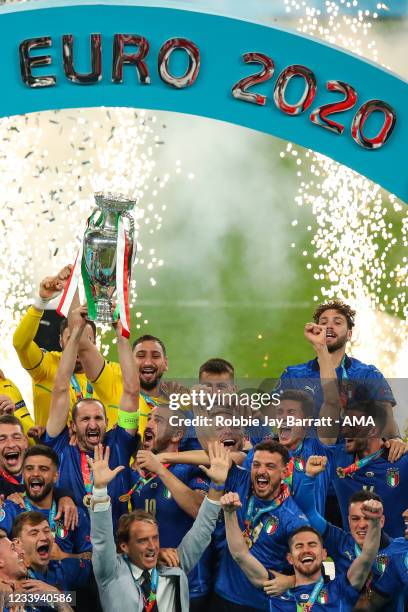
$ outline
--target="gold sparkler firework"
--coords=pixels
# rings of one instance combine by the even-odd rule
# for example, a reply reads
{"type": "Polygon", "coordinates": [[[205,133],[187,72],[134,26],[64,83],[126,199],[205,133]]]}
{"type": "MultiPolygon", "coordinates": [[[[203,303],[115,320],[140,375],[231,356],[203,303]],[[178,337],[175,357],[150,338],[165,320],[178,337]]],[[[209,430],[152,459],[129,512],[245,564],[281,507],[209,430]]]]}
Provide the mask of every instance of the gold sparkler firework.
{"type": "MultiPolygon", "coordinates": [[[[407,256],[395,263],[395,250],[408,244],[408,214],[406,206],[371,182],[348,168],[320,154],[300,149],[289,143],[280,156],[296,156],[297,176],[301,179],[296,200],[298,206],[310,207],[315,218],[315,226],[310,243],[312,253],[306,253],[308,259],[306,267],[321,284],[321,295],[314,297],[315,301],[335,297],[343,298],[357,308],[359,318],[357,332],[352,341],[360,359],[375,363],[389,377],[405,376],[404,367],[408,354],[407,256]]],[[[305,1],[285,0],[286,11],[298,17],[298,31],[344,48],[379,63],[379,54],[372,33],[373,23],[387,7],[382,3],[377,4],[376,11],[360,10],[357,1],[326,2],[324,10],[309,7],[305,1]],[[356,12],[354,16],[343,9],[354,8],[356,12]]]]}

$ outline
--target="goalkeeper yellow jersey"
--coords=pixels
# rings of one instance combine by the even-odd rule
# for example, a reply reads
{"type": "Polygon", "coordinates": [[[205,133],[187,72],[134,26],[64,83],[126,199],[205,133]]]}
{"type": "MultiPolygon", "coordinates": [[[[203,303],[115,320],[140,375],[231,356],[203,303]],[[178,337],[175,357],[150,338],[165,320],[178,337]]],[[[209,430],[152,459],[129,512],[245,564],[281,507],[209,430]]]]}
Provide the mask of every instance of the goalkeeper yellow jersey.
{"type": "MultiPolygon", "coordinates": [[[[92,382],[99,399],[103,402],[107,410],[118,410],[119,404],[123,389],[122,374],[119,363],[106,361],[104,367],[98,378],[92,382]]],[[[169,402],[163,397],[155,397],[141,394],[139,398],[139,409],[138,413],[139,417],[138,433],[143,436],[147,423],[148,416],[152,408],[156,405],[169,402]]]]}
{"type": "MultiPolygon", "coordinates": [[[[44,352],[34,341],[43,312],[31,306],[21,320],[13,336],[13,343],[21,364],[32,378],[33,392],[34,419],[36,424],[45,427],[48,419],[53,386],[62,353],[58,351],[44,352]]],[[[93,386],[88,382],[85,373],[73,374],[71,379],[70,398],[70,408],[81,397],[93,397],[99,399],[93,391],[93,386]]],[[[71,417],[71,409],[70,409],[69,421],[71,417]]]]}
{"type": "MultiPolygon", "coordinates": [[[[26,435],[30,428],[34,426],[34,422],[18,388],[11,380],[0,376],[0,394],[8,396],[12,400],[16,407],[14,414],[20,421],[23,427],[24,432],[26,435]]],[[[29,439],[30,444],[34,444],[34,440],[30,438],[29,439]]]]}

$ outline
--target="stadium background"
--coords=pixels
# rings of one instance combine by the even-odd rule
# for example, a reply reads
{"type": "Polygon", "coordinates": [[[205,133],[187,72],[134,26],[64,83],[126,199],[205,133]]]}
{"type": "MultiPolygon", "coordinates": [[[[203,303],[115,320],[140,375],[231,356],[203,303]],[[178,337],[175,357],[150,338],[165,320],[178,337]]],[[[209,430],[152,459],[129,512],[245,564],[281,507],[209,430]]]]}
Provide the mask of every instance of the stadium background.
{"type": "MultiPolygon", "coordinates": [[[[143,254],[155,250],[154,256],[163,265],[138,265],[135,271],[138,297],[134,310],[134,334],[151,333],[162,338],[167,347],[170,364],[169,377],[194,378],[201,362],[216,354],[233,362],[238,377],[262,378],[278,376],[286,365],[308,359],[313,355],[303,339],[303,324],[310,319],[314,304],[332,293],[336,283],[330,275],[330,227],[325,223],[327,250],[319,253],[311,241],[318,231],[321,219],[316,211],[330,196],[328,189],[322,193],[320,180],[306,151],[271,137],[239,127],[199,118],[156,113],[157,125],[162,125],[154,157],[156,162],[155,175],[164,175],[169,169],[171,176],[159,198],[166,205],[160,230],[151,235],[142,223],[140,237],[143,242],[143,254]],[[307,184],[308,203],[300,208],[297,199],[303,182],[307,184]]],[[[374,259],[366,258],[364,241],[356,240],[357,267],[350,270],[349,287],[339,292],[357,306],[360,316],[357,321],[359,333],[353,351],[355,356],[378,365],[389,377],[403,376],[403,364],[408,351],[408,334],[405,323],[407,274],[407,209],[381,190],[366,199],[367,209],[381,202],[381,217],[391,234],[379,230],[372,244],[378,245],[374,259]],[[356,269],[362,278],[370,274],[366,264],[379,267],[378,281],[374,286],[366,279],[363,295],[356,285],[356,269]],[[380,340],[393,334],[397,328],[399,340],[385,354],[380,340]],[[397,240],[390,251],[385,251],[391,236],[397,240]],[[385,269],[381,270],[383,252],[385,269]]],[[[335,3],[352,18],[358,9],[372,11],[366,19],[372,22],[370,40],[375,39],[381,63],[407,79],[407,2],[388,2],[378,18],[373,18],[374,2],[360,2],[353,9],[340,2],[335,3]]],[[[208,8],[285,27],[298,28],[305,11],[288,2],[252,2],[250,14],[244,2],[205,3],[208,8]]],[[[45,148],[55,163],[64,151],[49,125],[37,139],[33,155],[45,148]]],[[[58,268],[59,254],[37,262],[29,283],[37,284],[42,276],[58,268]]],[[[328,23],[327,3],[308,1],[308,6],[320,10],[320,23],[328,23]]],[[[104,342],[109,348],[109,357],[115,359],[117,354],[108,334],[104,342]]],[[[2,368],[18,383],[3,353],[2,368]]],[[[374,187],[367,181],[361,187],[362,199],[374,187]]],[[[9,171],[7,158],[3,156],[0,174],[9,171]]],[[[364,212],[358,209],[355,218],[364,223],[364,212]]],[[[24,394],[29,395],[29,384],[22,379],[24,394]]],[[[7,266],[3,263],[2,277],[7,276],[7,266]]],[[[30,193],[29,179],[23,188],[30,193]]],[[[324,160],[319,159],[315,165],[323,167],[324,160]]],[[[349,203],[346,197],[343,203],[345,212],[349,203]]],[[[64,112],[57,117],[62,125],[64,112]]],[[[13,228],[7,236],[13,241],[13,228]]],[[[91,195],[90,184],[84,189],[91,195]]],[[[134,161],[129,158],[128,170],[134,161]]]]}

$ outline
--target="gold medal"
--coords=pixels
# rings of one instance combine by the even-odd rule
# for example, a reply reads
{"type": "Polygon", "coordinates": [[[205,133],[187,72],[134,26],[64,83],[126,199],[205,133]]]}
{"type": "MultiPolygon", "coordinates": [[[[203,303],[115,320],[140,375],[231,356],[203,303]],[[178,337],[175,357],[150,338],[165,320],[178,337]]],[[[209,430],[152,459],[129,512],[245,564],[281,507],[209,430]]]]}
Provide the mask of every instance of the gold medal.
{"type": "Polygon", "coordinates": [[[124,494],[120,496],[119,497],[119,501],[122,502],[127,502],[129,501],[131,497],[129,493],[125,494],[124,494]]]}
{"type": "Polygon", "coordinates": [[[83,498],[83,502],[84,506],[88,508],[91,506],[91,502],[92,496],[90,493],[87,493],[83,498]]]}
{"type": "Polygon", "coordinates": [[[345,469],[341,467],[337,467],[336,470],[336,472],[339,478],[344,479],[346,475],[344,470],[345,469]]]}

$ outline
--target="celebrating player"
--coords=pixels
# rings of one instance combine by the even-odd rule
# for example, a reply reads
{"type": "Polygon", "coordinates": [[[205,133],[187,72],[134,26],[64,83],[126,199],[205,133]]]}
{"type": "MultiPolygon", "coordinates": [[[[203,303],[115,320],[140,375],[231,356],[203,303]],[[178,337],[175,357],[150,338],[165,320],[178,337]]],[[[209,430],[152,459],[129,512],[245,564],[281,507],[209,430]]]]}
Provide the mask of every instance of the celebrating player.
{"type": "MultiPolygon", "coordinates": [[[[290,569],[286,559],[288,535],[299,527],[309,524],[306,518],[290,495],[289,488],[283,481],[288,475],[289,454],[286,448],[274,441],[265,441],[255,446],[255,453],[250,472],[236,466],[232,466],[225,487],[226,491],[236,491],[243,502],[238,514],[240,529],[244,532],[245,541],[252,554],[261,564],[278,572],[285,572],[290,569]]],[[[264,610],[268,604],[266,595],[260,590],[254,587],[233,559],[227,547],[223,546],[215,586],[215,595],[212,609],[219,611],[246,610],[264,610]]],[[[218,530],[217,536],[225,538],[225,533],[218,530]]]]}
{"type": "Polygon", "coordinates": [[[50,526],[55,538],[57,546],[53,554],[59,557],[69,556],[69,553],[80,553],[92,550],[89,539],[89,524],[85,512],[80,508],[76,510],[79,517],[75,530],[65,529],[63,523],[57,516],[57,501],[55,497],[55,484],[58,478],[59,457],[53,449],[40,445],[36,445],[28,449],[25,453],[22,470],[24,487],[24,495],[18,503],[7,499],[0,510],[0,528],[10,534],[12,530],[13,522],[16,516],[27,510],[35,510],[41,513],[50,526]]]}
{"type": "MultiPolygon", "coordinates": [[[[368,535],[368,523],[363,510],[365,503],[370,500],[375,500],[382,503],[381,499],[376,493],[365,490],[356,491],[347,501],[348,507],[348,526],[350,531],[345,531],[328,522],[316,511],[315,497],[317,484],[316,477],[326,469],[327,457],[311,456],[306,465],[306,476],[299,489],[299,494],[298,498],[299,504],[309,518],[312,526],[322,534],[325,548],[330,556],[335,562],[336,572],[346,573],[352,561],[357,558],[368,535]]],[[[379,579],[385,569],[388,552],[392,546],[393,542],[383,530],[380,541],[379,552],[373,565],[371,574],[363,589],[358,602],[357,609],[369,609],[373,598],[372,584],[374,580],[379,579]]],[[[392,602],[392,609],[396,611],[404,607],[400,592],[395,592],[395,596],[392,602]]],[[[381,527],[384,528],[385,516],[381,520],[381,527]]]]}
{"type": "MultiPolygon", "coordinates": [[[[308,341],[312,341],[312,335],[319,332],[319,326],[324,329],[326,343],[340,386],[340,392],[343,408],[355,398],[356,393],[364,392],[368,396],[357,399],[375,399],[383,403],[387,413],[387,420],[385,437],[389,439],[399,436],[398,427],[395,422],[392,407],[396,404],[392,392],[386,380],[379,370],[372,365],[365,364],[354,358],[348,356],[345,351],[347,342],[351,339],[354,323],[355,311],[339,299],[318,306],[313,314],[314,326],[312,322],[306,326],[310,333],[305,334],[308,341]]],[[[314,398],[315,406],[315,416],[319,416],[323,398],[319,377],[320,356],[317,351],[317,357],[305,363],[287,367],[281,376],[278,390],[298,388],[311,392],[314,398]]],[[[391,461],[401,456],[399,445],[392,448],[391,461]]]]}
{"type": "MultiPolygon", "coordinates": [[[[360,591],[367,579],[379,546],[381,531],[382,505],[379,501],[371,500],[364,503],[363,512],[368,524],[368,533],[360,554],[351,564],[346,575],[340,574],[333,581],[325,582],[322,572],[322,563],[327,557],[327,553],[323,546],[322,538],[319,532],[310,526],[301,526],[291,533],[288,540],[289,550],[287,557],[295,573],[295,586],[278,597],[272,597],[269,602],[269,612],[294,612],[301,609],[317,611],[330,609],[334,611],[350,612],[358,599],[360,591]]],[[[239,495],[232,492],[225,495],[221,501],[224,512],[228,546],[233,558],[253,585],[260,588],[269,577],[269,573],[264,564],[255,557],[247,546],[238,521],[237,514],[242,506],[239,495]]]]}
{"type": "MultiPolygon", "coordinates": [[[[106,433],[107,421],[104,405],[98,400],[91,398],[80,399],[72,408],[72,429],[76,436],[76,443],[73,447],[69,442],[69,432],[66,423],[70,405],[70,378],[76,362],[79,341],[82,333],[87,333],[86,307],[81,306],[70,314],[70,324],[71,334],[63,352],[55,381],[44,443],[54,448],[61,458],[59,477],[59,483],[72,489],[78,506],[87,505],[92,489],[92,475],[88,467],[87,457],[92,455],[94,449],[100,442],[111,447],[111,466],[128,465],[131,456],[136,447],[138,395],[139,385],[137,368],[128,342],[121,334],[120,324],[115,325],[120,360],[124,384],[119,410],[118,427],[106,433]]],[[[127,511],[127,502],[119,500],[130,489],[129,470],[125,470],[111,485],[110,492],[113,503],[113,514],[115,523],[123,513],[127,511]]]]}
{"type": "MultiPolygon", "coordinates": [[[[49,416],[52,389],[62,353],[57,351],[44,352],[34,341],[44,311],[52,300],[64,289],[71,272],[71,266],[64,266],[57,275],[44,278],[40,284],[39,293],[16,329],[13,338],[13,343],[21,364],[31,376],[33,384],[34,421],[37,426],[45,427],[49,416]]],[[[80,360],[76,355],[75,364],[71,372],[69,389],[70,409],[81,397],[89,397],[93,395],[93,390],[86,377],[80,360]]],[[[60,330],[60,344],[63,352],[70,334],[67,321],[63,319],[60,330]]],[[[96,326],[92,321],[87,329],[90,342],[95,343],[96,326]]]]}

